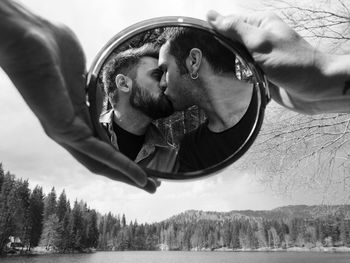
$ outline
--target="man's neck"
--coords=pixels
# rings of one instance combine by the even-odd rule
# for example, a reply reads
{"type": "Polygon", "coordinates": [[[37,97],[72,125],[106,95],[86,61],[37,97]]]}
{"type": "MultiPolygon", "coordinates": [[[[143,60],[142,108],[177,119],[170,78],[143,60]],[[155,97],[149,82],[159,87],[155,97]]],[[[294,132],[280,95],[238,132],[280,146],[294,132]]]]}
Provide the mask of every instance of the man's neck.
{"type": "Polygon", "coordinates": [[[239,121],[244,115],[247,110],[251,100],[253,88],[253,85],[249,83],[233,79],[233,76],[229,75],[225,76],[221,75],[215,75],[203,81],[203,99],[200,99],[198,105],[200,107],[205,111],[208,118],[208,128],[214,132],[220,132],[232,127],[239,122],[239,121]]]}
{"type": "Polygon", "coordinates": [[[141,135],[145,134],[147,129],[151,122],[151,119],[139,111],[135,109],[127,109],[119,108],[113,110],[114,112],[113,120],[118,126],[127,131],[130,133],[137,135],[141,135]]]}

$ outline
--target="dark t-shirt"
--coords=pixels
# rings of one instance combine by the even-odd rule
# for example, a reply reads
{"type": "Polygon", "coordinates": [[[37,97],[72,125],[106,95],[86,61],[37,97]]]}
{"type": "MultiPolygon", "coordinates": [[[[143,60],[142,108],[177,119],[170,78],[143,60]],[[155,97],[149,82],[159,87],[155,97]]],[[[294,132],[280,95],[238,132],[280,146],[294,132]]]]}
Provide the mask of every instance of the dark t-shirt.
{"type": "Polygon", "coordinates": [[[145,135],[137,135],[130,133],[127,131],[118,126],[114,121],[113,123],[113,129],[116,134],[117,134],[118,140],[118,146],[121,153],[122,153],[132,160],[135,160],[143,145],[145,139],[145,135]]]}
{"type": "Polygon", "coordinates": [[[247,138],[250,132],[252,126],[255,120],[256,104],[256,96],[254,92],[249,106],[245,114],[237,124],[230,128],[222,132],[212,132],[207,128],[208,123],[206,122],[202,124],[196,129],[184,135],[184,136],[180,143],[180,149],[178,154],[179,168],[179,172],[188,172],[204,169],[221,162],[233,154],[242,144],[247,138]]]}

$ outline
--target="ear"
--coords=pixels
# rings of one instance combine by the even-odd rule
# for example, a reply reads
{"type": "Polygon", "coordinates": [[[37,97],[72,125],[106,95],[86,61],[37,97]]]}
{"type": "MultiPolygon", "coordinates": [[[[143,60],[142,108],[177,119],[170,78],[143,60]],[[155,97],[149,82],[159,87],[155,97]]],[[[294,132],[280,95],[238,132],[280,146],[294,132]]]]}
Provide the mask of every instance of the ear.
{"type": "Polygon", "coordinates": [[[131,88],[131,79],[128,77],[122,74],[118,74],[115,79],[115,83],[118,90],[119,91],[126,93],[130,92],[131,88]]]}
{"type": "Polygon", "coordinates": [[[192,48],[189,53],[189,55],[186,60],[186,64],[190,74],[194,74],[198,73],[200,67],[202,62],[202,52],[200,49],[196,48],[192,48]]]}

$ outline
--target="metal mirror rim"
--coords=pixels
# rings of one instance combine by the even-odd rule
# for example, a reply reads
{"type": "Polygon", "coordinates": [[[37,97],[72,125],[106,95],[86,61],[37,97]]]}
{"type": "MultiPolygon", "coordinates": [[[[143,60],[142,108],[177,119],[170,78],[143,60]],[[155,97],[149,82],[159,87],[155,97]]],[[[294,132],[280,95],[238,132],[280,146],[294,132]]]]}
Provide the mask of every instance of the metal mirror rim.
{"type": "Polygon", "coordinates": [[[256,118],[253,127],[243,145],[238,149],[229,157],[221,162],[205,169],[191,172],[181,173],[166,173],[142,167],[146,171],[148,175],[158,178],[168,180],[189,180],[196,179],[216,174],[240,158],[249,148],[255,140],[263,122],[264,112],[266,105],[270,99],[267,79],[262,70],[258,67],[249,53],[241,43],[233,41],[219,34],[212,29],[207,22],[199,19],[189,17],[177,16],[167,16],[165,17],[159,17],[145,20],[128,27],[117,34],[105,45],[97,55],[92,63],[87,75],[86,89],[87,101],[92,118],[92,122],[95,130],[95,135],[99,136],[103,141],[110,142],[106,134],[99,125],[97,116],[98,112],[96,108],[96,87],[98,74],[105,61],[115,48],[140,33],[149,30],[161,27],[174,26],[180,26],[196,28],[207,31],[213,34],[221,43],[244,59],[255,77],[256,81],[254,84],[258,97],[258,104],[256,118]]]}

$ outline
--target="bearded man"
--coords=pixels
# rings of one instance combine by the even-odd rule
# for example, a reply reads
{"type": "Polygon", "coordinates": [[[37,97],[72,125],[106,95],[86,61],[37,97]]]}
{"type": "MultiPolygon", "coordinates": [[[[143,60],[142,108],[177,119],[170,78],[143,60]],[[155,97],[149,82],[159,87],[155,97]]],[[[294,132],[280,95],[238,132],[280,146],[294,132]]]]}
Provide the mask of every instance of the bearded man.
{"type": "Polygon", "coordinates": [[[164,94],[159,82],[162,76],[162,72],[158,67],[158,50],[152,44],[145,44],[143,47],[129,49],[113,56],[103,68],[102,77],[104,89],[113,108],[101,114],[100,119],[100,123],[106,128],[113,146],[122,153],[141,166],[165,172],[169,172],[173,171],[175,164],[177,151],[175,147],[168,144],[161,133],[151,121],[168,116],[174,112],[172,104],[164,94]]]}

